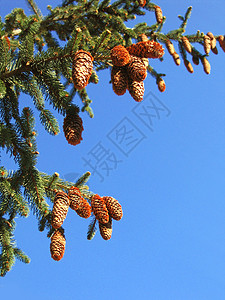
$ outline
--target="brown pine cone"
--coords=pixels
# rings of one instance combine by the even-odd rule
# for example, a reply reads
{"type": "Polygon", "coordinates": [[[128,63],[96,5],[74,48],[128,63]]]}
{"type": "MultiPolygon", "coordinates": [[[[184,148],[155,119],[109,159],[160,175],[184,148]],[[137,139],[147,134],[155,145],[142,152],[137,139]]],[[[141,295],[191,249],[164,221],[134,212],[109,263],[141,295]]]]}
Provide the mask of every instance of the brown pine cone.
{"type": "Polygon", "coordinates": [[[101,223],[105,223],[104,224],[109,222],[109,216],[108,211],[106,205],[104,201],[99,195],[96,194],[92,196],[91,201],[91,206],[93,213],[98,221],[101,223]]]}
{"type": "Polygon", "coordinates": [[[204,46],[204,50],[207,55],[208,55],[211,49],[211,40],[209,36],[207,35],[204,36],[204,42],[203,40],[204,46]]]}
{"type": "Polygon", "coordinates": [[[99,227],[100,233],[101,235],[104,240],[109,240],[111,238],[112,234],[112,220],[110,217],[108,223],[104,224],[99,222],[99,227]]]}
{"type": "Polygon", "coordinates": [[[112,64],[115,66],[121,67],[124,66],[129,63],[130,59],[130,55],[126,48],[124,46],[120,45],[119,45],[117,46],[116,46],[112,49],[110,55],[111,53],[112,64]]]}
{"type": "Polygon", "coordinates": [[[78,113],[72,113],[74,114],[68,113],[64,119],[63,126],[64,134],[68,143],[72,145],[76,145],[80,143],[82,139],[82,135],[83,127],[82,119],[79,117],[78,113]]]}
{"type": "Polygon", "coordinates": [[[54,201],[54,203],[52,211],[52,215],[51,224],[54,229],[58,229],[63,223],[66,217],[68,210],[70,202],[70,201],[67,194],[65,192],[61,191],[59,191],[56,195],[54,201]]]}
{"type": "Polygon", "coordinates": [[[127,47],[127,49],[131,55],[143,58],[161,58],[164,54],[164,50],[161,44],[152,40],[147,40],[149,41],[142,41],[135,44],[130,45],[132,46],[127,47]]]}
{"type": "Polygon", "coordinates": [[[113,66],[112,69],[111,74],[111,78],[113,90],[117,95],[121,95],[125,94],[128,84],[128,78],[127,73],[125,68],[121,67],[119,67],[113,66]]]}
{"type": "Polygon", "coordinates": [[[82,197],[82,198],[80,202],[79,207],[76,211],[77,214],[81,217],[86,219],[90,217],[91,215],[91,206],[89,204],[87,200],[82,197]]]}
{"type": "Polygon", "coordinates": [[[121,219],[123,215],[122,207],[117,200],[112,197],[104,196],[103,199],[105,203],[110,217],[118,221],[121,220],[121,219]]]}
{"type": "Polygon", "coordinates": [[[207,37],[208,35],[211,41],[211,49],[213,53],[217,55],[218,53],[218,51],[216,45],[216,39],[213,34],[212,32],[208,32],[207,35],[207,37]]]}
{"type": "Polygon", "coordinates": [[[145,88],[144,90],[144,85],[143,81],[139,82],[130,80],[128,80],[128,90],[130,94],[135,101],[140,102],[143,100],[144,92],[145,88]]]}
{"type": "Polygon", "coordinates": [[[174,52],[173,57],[175,64],[179,66],[180,64],[180,58],[178,53],[174,52]]]}
{"type": "Polygon", "coordinates": [[[79,208],[80,202],[82,198],[80,191],[77,187],[72,186],[69,190],[68,192],[68,196],[70,200],[70,208],[76,211],[79,208]]]}
{"type": "Polygon", "coordinates": [[[161,78],[157,78],[157,82],[158,88],[160,92],[164,92],[166,88],[165,81],[161,78]]]}
{"type": "Polygon", "coordinates": [[[218,39],[220,46],[225,53],[225,37],[222,35],[221,34],[218,38],[218,39]]]}
{"type": "Polygon", "coordinates": [[[170,55],[173,55],[175,52],[174,46],[172,42],[168,39],[169,40],[166,40],[165,44],[168,51],[170,55]]]}
{"type": "Polygon", "coordinates": [[[140,7],[144,7],[146,3],[146,0],[138,0],[139,5],[140,7]]]}
{"type": "Polygon", "coordinates": [[[87,86],[90,77],[92,73],[93,65],[93,58],[90,53],[82,50],[80,50],[74,55],[73,59],[72,68],[72,77],[75,89],[81,90],[87,86]]]}
{"type": "Polygon", "coordinates": [[[161,8],[159,6],[155,6],[155,16],[158,23],[162,23],[163,19],[163,16],[161,8]]]}
{"type": "Polygon", "coordinates": [[[201,60],[204,70],[206,74],[210,74],[211,67],[209,62],[204,56],[201,60]]]}
{"type": "Polygon", "coordinates": [[[184,60],[184,64],[186,68],[188,71],[188,72],[193,73],[194,72],[193,68],[191,64],[188,60],[184,60]]]}
{"type": "Polygon", "coordinates": [[[141,82],[139,81],[143,81],[146,78],[147,74],[147,70],[141,58],[134,56],[131,55],[131,59],[128,65],[126,66],[128,75],[131,80],[141,82]]]}
{"type": "Polygon", "coordinates": [[[183,36],[182,36],[181,40],[184,47],[187,52],[190,53],[192,52],[192,47],[187,37],[183,36]]]}
{"type": "Polygon", "coordinates": [[[66,242],[65,237],[62,231],[63,230],[56,230],[53,234],[51,238],[50,248],[51,256],[54,260],[58,261],[61,260],[64,255],[65,250],[65,246],[66,242]]]}
{"type": "Polygon", "coordinates": [[[192,60],[195,65],[199,65],[199,57],[198,56],[194,56],[193,55],[192,60]]]}
{"type": "Polygon", "coordinates": [[[145,42],[149,40],[147,36],[143,33],[144,34],[140,34],[138,37],[138,41],[145,41],[145,42]]]}

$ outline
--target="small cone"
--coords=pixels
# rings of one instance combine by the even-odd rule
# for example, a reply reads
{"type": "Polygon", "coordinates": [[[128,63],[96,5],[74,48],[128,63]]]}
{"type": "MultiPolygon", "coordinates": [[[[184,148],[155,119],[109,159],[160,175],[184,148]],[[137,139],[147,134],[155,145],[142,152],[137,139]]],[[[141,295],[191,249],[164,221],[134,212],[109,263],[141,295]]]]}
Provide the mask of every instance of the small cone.
{"type": "Polygon", "coordinates": [[[58,229],[63,223],[66,217],[68,210],[70,202],[68,197],[66,193],[62,191],[61,191],[57,193],[54,200],[54,203],[52,211],[52,215],[51,224],[54,229],[58,229]]]}
{"type": "Polygon", "coordinates": [[[138,81],[138,82],[142,81],[146,78],[147,74],[147,71],[145,66],[141,58],[134,56],[131,55],[131,59],[128,65],[127,66],[127,72],[130,79],[134,81],[138,81]]]}
{"type": "Polygon", "coordinates": [[[216,45],[216,40],[212,32],[208,32],[207,35],[211,40],[211,49],[213,53],[217,55],[218,53],[218,51],[216,45]]]}
{"type": "Polygon", "coordinates": [[[139,5],[140,7],[144,7],[146,3],[146,0],[138,0],[139,5]]]}
{"type": "Polygon", "coordinates": [[[72,77],[75,89],[81,90],[87,86],[89,79],[92,73],[93,65],[92,60],[93,62],[93,58],[90,53],[82,50],[79,50],[74,56],[72,66],[72,77]]]}
{"type": "Polygon", "coordinates": [[[99,222],[99,227],[100,233],[103,239],[105,240],[109,240],[111,238],[112,234],[112,220],[113,219],[109,218],[109,222],[105,224],[103,224],[99,222]]]}
{"type": "Polygon", "coordinates": [[[104,196],[103,199],[105,203],[110,217],[118,221],[121,220],[121,219],[123,215],[122,207],[117,200],[112,197],[104,196]]]}
{"type": "Polygon", "coordinates": [[[128,86],[128,78],[127,73],[125,68],[113,66],[112,69],[111,74],[111,78],[113,90],[116,94],[120,96],[121,95],[125,94],[126,90],[128,86]]]}
{"type": "Polygon", "coordinates": [[[211,40],[209,36],[207,35],[204,36],[204,42],[203,40],[204,46],[204,50],[207,55],[208,55],[211,49],[211,40]]]}
{"type": "Polygon", "coordinates": [[[174,46],[172,42],[168,39],[167,41],[166,39],[165,45],[166,43],[166,47],[170,55],[173,55],[175,52],[174,46]]]}
{"type": "Polygon", "coordinates": [[[147,42],[149,40],[147,36],[145,34],[141,34],[141,36],[140,34],[138,38],[140,38],[137,40],[147,42]]]}
{"type": "Polygon", "coordinates": [[[72,145],[76,145],[80,143],[82,139],[83,124],[82,120],[79,116],[78,113],[68,113],[64,119],[63,126],[64,134],[68,143],[72,145]]]}
{"type": "Polygon", "coordinates": [[[174,52],[173,57],[175,64],[179,66],[180,64],[180,58],[178,53],[174,52]]]}
{"type": "Polygon", "coordinates": [[[62,231],[63,230],[56,230],[53,234],[51,238],[50,249],[51,256],[54,260],[58,261],[61,260],[64,255],[65,250],[65,246],[66,242],[65,237],[62,231]]]}
{"type": "Polygon", "coordinates": [[[211,67],[209,62],[208,61],[204,56],[201,60],[204,70],[206,74],[210,74],[211,67]]]}
{"type": "Polygon", "coordinates": [[[130,94],[135,101],[140,102],[143,100],[144,92],[145,88],[144,90],[144,84],[142,80],[141,82],[133,81],[129,80],[128,83],[128,90],[130,94]]]}
{"type": "Polygon", "coordinates": [[[192,60],[195,65],[199,65],[199,57],[198,56],[194,56],[193,55],[192,60]]]}
{"type": "Polygon", "coordinates": [[[91,207],[87,201],[87,200],[82,197],[81,201],[80,202],[79,208],[76,211],[77,214],[81,217],[86,219],[90,217],[91,215],[91,207]]]}
{"type": "Polygon", "coordinates": [[[161,44],[152,40],[147,40],[149,41],[142,41],[135,44],[130,45],[132,46],[127,47],[127,49],[131,55],[143,58],[161,58],[164,54],[164,50],[161,44]]]}
{"type": "Polygon", "coordinates": [[[218,39],[220,46],[225,53],[225,37],[222,35],[221,34],[218,38],[218,39]]]}
{"type": "Polygon", "coordinates": [[[162,78],[158,78],[157,81],[158,88],[160,92],[164,92],[166,88],[165,82],[162,78]]]}
{"type": "Polygon", "coordinates": [[[184,60],[184,62],[185,66],[188,71],[188,72],[193,73],[194,72],[193,68],[191,64],[188,60],[184,60]]]}
{"type": "Polygon", "coordinates": [[[99,195],[96,194],[92,196],[91,201],[91,206],[93,213],[98,221],[101,223],[105,223],[104,224],[109,222],[109,216],[108,211],[106,205],[104,201],[99,195]]]}
{"type": "Polygon", "coordinates": [[[77,187],[72,186],[69,190],[68,192],[68,196],[70,200],[70,208],[76,211],[79,207],[82,197],[80,191],[77,187]]]}
{"type": "Polygon", "coordinates": [[[181,40],[184,47],[187,52],[190,53],[192,52],[192,47],[187,37],[183,36],[182,36],[181,40]]]}
{"type": "Polygon", "coordinates": [[[112,64],[115,66],[121,67],[124,66],[129,63],[130,59],[130,55],[126,48],[121,45],[117,45],[119,46],[116,46],[112,49],[110,55],[111,53],[112,64]]]}
{"type": "Polygon", "coordinates": [[[161,8],[159,6],[155,6],[155,16],[158,23],[162,23],[163,19],[163,16],[161,8]]]}

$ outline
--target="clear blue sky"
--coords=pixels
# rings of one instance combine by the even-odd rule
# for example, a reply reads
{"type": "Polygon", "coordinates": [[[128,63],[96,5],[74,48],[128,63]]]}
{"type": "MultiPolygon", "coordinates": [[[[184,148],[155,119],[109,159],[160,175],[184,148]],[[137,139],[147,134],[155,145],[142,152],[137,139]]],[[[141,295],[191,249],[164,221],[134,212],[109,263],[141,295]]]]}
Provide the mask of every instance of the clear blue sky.
{"type": "MultiPolygon", "coordinates": [[[[194,74],[189,74],[184,66],[176,66],[166,51],[164,63],[157,61],[151,62],[158,72],[166,73],[166,90],[163,94],[159,92],[151,75],[145,81],[145,99],[139,106],[127,93],[121,97],[116,96],[109,85],[110,75],[108,70],[100,73],[100,81],[98,85],[88,85],[88,91],[93,103],[95,118],[91,119],[83,112],[84,131],[82,143],[75,147],[68,145],[62,132],[58,137],[48,136],[37,120],[39,156],[38,169],[50,174],[57,172],[69,180],[75,180],[78,175],[93,169],[84,162],[94,159],[93,152],[97,146],[109,150],[110,156],[105,157],[99,164],[97,170],[90,180],[90,188],[95,194],[115,196],[123,206],[124,216],[121,221],[113,223],[113,233],[111,241],[104,241],[98,232],[92,241],[85,240],[89,221],[80,218],[70,210],[65,223],[67,242],[64,258],[59,262],[53,261],[50,256],[48,239],[45,232],[38,232],[36,219],[31,215],[28,219],[18,219],[16,233],[17,244],[31,257],[31,263],[26,265],[17,261],[12,271],[0,280],[0,289],[1,299],[88,300],[128,300],[225,300],[225,193],[224,182],[225,160],[225,75],[224,71],[225,55],[218,45],[219,55],[210,54],[211,74],[206,76],[201,65],[194,67],[194,74]],[[115,141],[115,131],[127,127],[133,134],[126,140],[115,141]],[[143,109],[150,109],[152,124],[148,123],[146,117],[140,114],[143,109]],[[157,106],[159,111],[149,108],[153,104],[157,106]]],[[[167,18],[163,31],[167,32],[178,27],[180,22],[176,15],[184,13],[189,5],[193,6],[192,16],[188,23],[187,34],[195,33],[198,29],[206,33],[210,31],[216,34],[224,34],[224,1],[157,1],[167,18]]],[[[6,15],[15,7],[22,7],[27,11],[25,0],[0,1],[2,17],[6,15]]],[[[61,0],[36,0],[45,14],[47,4],[54,6],[61,0]]],[[[151,24],[154,20],[154,12],[142,19],[151,24]]],[[[27,98],[21,96],[21,101],[30,102],[27,98]]],[[[63,118],[59,117],[61,129],[63,118]]],[[[6,161],[9,169],[14,167],[6,161]]]]}

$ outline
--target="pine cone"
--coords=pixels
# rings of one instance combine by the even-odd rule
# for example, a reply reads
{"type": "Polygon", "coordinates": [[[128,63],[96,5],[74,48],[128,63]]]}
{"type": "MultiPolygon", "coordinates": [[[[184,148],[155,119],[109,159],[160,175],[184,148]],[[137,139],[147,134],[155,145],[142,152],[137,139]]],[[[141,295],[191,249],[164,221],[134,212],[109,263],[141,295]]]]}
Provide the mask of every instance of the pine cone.
{"type": "Polygon", "coordinates": [[[147,40],[149,41],[142,41],[135,44],[130,45],[132,46],[127,47],[127,49],[131,55],[143,58],[161,58],[164,54],[164,49],[163,49],[161,44],[152,40],[147,40]]]}
{"type": "Polygon", "coordinates": [[[163,16],[161,8],[159,6],[155,6],[155,16],[158,23],[162,23],[163,19],[163,16]]]}
{"type": "Polygon", "coordinates": [[[91,215],[91,207],[87,201],[87,200],[82,197],[81,201],[80,202],[79,208],[76,211],[77,214],[81,217],[86,219],[90,217],[91,215]]]}
{"type": "Polygon", "coordinates": [[[54,229],[58,229],[63,223],[66,217],[68,210],[70,202],[68,197],[66,193],[62,191],[61,191],[57,193],[54,200],[54,203],[52,211],[52,217],[51,224],[54,229]]]}
{"type": "Polygon", "coordinates": [[[105,240],[109,240],[111,238],[112,232],[112,220],[110,217],[108,223],[104,224],[99,222],[99,227],[100,233],[103,239],[105,240]]]}
{"type": "Polygon", "coordinates": [[[211,40],[209,36],[205,35],[204,38],[204,50],[207,55],[208,55],[211,49],[211,40]]]}
{"type": "Polygon", "coordinates": [[[140,102],[143,100],[144,92],[144,84],[142,80],[141,82],[133,81],[129,80],[128,83],[128,90],[130,94],[135,101],[140,102]]]}
{"type": "Polygon", "coordinates": [[[192,47],[187,37],[183,36],[182,36],[181,40],[184,47],[187,52],[190,53],[192,52],[192,47]]]}
{"type": "Polygon", "coordinates": [[[198,56],[194,56],[193,55],[192,60],[195,65],[199,65],[199,57],[198,56]]]}
{"type": "Polygon", "coordinates": [[[179,66],[180,64],[180,58],[178,53],[174,52],[173,57],[175,64],[179,66]]]}
{"type": "Polygon", "coordinates": [[[128,80],[127,73],[125,68],[113,66],[112,69],[111,74],[111,78],[113,90],[117,95],[121,95],[125,94],[128,84],[128,80]]]}
{"type": "Polygon", "coordinates": [[[207,35],[207,37],[208,35],[211,41],[211,49],[213,53],[217,55],[218,53],[218,51],[216,45],[216,39],[213,34],[212,32],[208,32],[207,35]]]}
{"type": "Polygon", "coordinates": [[[80,202],[82,198],[80,191],[77,187],[72,186],[69,190],[68,192],[68,196],[70,200],[70,208],[76,211],[79,208],[80,202]]]}
{"type": "Polygon", "coordinates": [[[134,56],[131,55],[131,59],[128,65],[126,66],[128,75],[131,80],[141,82],[139,81],[143,81],[146,77],[147,75],[147,71],[145,66],[141,58],[134,56]]]}
{"type": "Polygon", "coordinates": [[[143,41],[147,42],[149,40],[147,36],[143,33],[138,36],[138,41],[143,41]]]}
{"type": "Polygon", "coordinates": [[[166,43],[166,47],[170,55],[173,55],[175,52],[174,46],[172,42],[168,39],[167,41],[166,39],[165,45],[166,43]]]}
{"type": "Polygon", "coordinates": [[[64,119],[63,126],[64,134],[68,143],[72,145],[76,145],[80,143],[82,139],[81,135],[83,130],[83,127],[82,120],[77,113],[71,114],[69,113],[64,119]]]}
{"type": "Polygon", "coordinates": [[[98,221],[101,223],[105,223],[104,224],[109,222],[109,216],[108,211],[106,205],[104,201],[99,195],[96,194],[92,196],[91,201],[91,206],[93,213],[98,221]]]}
{"type": "Polygon", "coordinates": [[[204,56],[201,60],[204,70],[206,74],[210,74],[211,67],[209,62],[208,61],[204,56]]]}
{"type": "Polygon", "coordinates": [[[146,3],[146,0],[138,0],[139,5],[140,7],[144,7],[146,3]]]}
{"type": "Polygon", "coordinates": [[[112,64],[115,66],[121,67],[124,66],[129,63],[130,59],[130,55],[126,48],[121,45],[117,45],[119,46],[116,46],[112,49],[110,55],[111,53],[112,64]]]}
{"type": "Polygon", "coordinates": [[[122,207],[117,200],[112,197],[104,196],[103,199],[105,203],[110,217],[118,221],[121,220],[121,219],[123,215],[122,207]]]}
{"type": "Polygon", "coordinates": [[[157,81],[158,88],[160,92],[164,92],[166,88],[165,82],[162,78],[158,78],[157,81]]]}
{"type": "Polygon", "coordinates": [[[220,46],[225,53],[225,37],[222,35],[221,34],[218,38],[218,39],[220,46]]]}
{"type": "Polygon", "coordinates": [[[65,250],[65,246],[66,242],[65,237],[62,231],[63,230],[56,230],[52,236],[51,239],[50,248],[51,256],[54,260],[58,261],[61,260],[64,255],[65,250]]]}
{"type": "Polygon", "coordinates": [[[81,90],[87,86],[89,79],[92,73],[93,65],[92,60],[93,62],[93,58],[90,53],[82,50],[79,50],[74,56],[73,60],[72,69],[72,77],[75,89],[81,90]]]}
{"type": "Polygon", "coordinates": [[[185,66],[188,71],[188,72],[193,73],[194,72],[193,68],[191,64],[188,60],[184,60],[184,62],[185,66]]]}

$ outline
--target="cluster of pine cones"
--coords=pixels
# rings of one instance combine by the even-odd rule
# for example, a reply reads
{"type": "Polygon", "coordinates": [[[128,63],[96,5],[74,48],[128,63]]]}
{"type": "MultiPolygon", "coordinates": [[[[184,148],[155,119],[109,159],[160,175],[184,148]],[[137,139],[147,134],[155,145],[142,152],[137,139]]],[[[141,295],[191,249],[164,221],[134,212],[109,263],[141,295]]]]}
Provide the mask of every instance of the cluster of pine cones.
{"type": "Polygon", "coordinates": [[[119,220],[122,218],[123,214],[122,208],[118,201],[112,197],[101,197],[96,194],[91,197],[91,206],[89,203],[81,194],[79,188],[73,186],[69,189],[68,194],[63,191],[58,191],[55,197],[52,211],[51,224],[55,230],[51,238],[50,250],[52,258],[57,261],[61,260],[64,254],[65,250],[65,246],[66,242],[63,228],[61,227],[67,215],[69,207],[74,210],[81,217],[86,219],[90,217],[92,212],[99,223],[99,228],[101,236],[106,240],[110,240],[112,233],[112,219],[119,220]]]}
{"type": "Polygon", "coordinates": [[[139,102],[143,100],[144,92],[144,82],[143,82],[147,75],[148,58],[160,58],[164,55],[164,50],[160,44],[152,40],[145,40],[132,45],[126,48],[121,45],[115,46],[111,51],[111,58],[113,66],[112,68],[111,75],[112,86],[114,91],[117,95],[124,95],[127,89],[132,97],[135,101],[139,102]]]}

